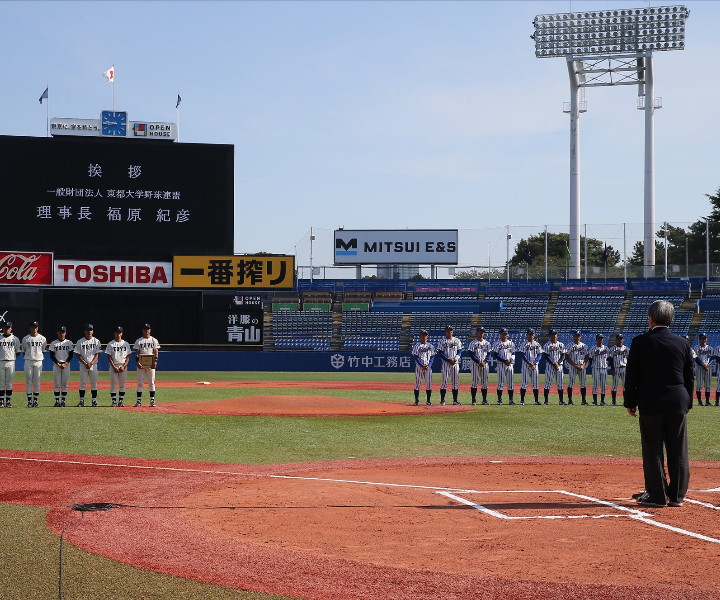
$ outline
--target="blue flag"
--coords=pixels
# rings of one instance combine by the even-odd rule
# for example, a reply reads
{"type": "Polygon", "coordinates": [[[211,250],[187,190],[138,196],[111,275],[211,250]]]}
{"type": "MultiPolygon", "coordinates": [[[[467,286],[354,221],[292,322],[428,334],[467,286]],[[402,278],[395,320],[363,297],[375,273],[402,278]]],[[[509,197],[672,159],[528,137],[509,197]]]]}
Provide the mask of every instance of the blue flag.
{"type": "Polygon", "coordinates": [[[176,109],[178,108],[181,102],[181,98],[179,94],[178,92],[176,104],[176,109]]]}
{"type": "Polygon", "coordinates": [[[46,88],[42,95],[40,96],[39,101],[42,105],[43,102],[43,99],[49,99],[49,87],[46,87],[46,88]]]}

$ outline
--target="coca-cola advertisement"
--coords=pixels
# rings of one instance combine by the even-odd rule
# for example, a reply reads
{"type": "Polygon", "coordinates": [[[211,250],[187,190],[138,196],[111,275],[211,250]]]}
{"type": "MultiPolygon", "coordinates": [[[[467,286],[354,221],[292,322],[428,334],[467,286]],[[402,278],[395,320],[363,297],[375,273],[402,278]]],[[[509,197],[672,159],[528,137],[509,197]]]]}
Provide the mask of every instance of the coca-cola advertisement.
{"type": "Polygon", "coordinates": [[[53,253],[0,251],[0,285],[14,285],[53,286],[53,253]]]}

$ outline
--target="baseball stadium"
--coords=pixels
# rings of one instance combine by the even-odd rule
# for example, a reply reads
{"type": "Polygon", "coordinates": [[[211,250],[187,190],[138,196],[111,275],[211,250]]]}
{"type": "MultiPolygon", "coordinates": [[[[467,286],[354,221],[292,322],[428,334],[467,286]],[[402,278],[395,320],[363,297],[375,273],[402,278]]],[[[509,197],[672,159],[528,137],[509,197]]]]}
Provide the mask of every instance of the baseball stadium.
{"type": "Polygon", "coordinates": [[[0,134],[5,249],[0,256],[0,600],[438,600],[666,600],[720,600],[720,189],[703,194],[705,216],[686,223],[655,221],[653,66],[683,51],[688,8],[678,5],[586,11],[571,3],[568,11],[530,15],[535,58],[566,62],[571,84],[569,190],[566,161],[552,176],[563,179],[562,226],[522,225],[519,214],[510,225],[472,229],[459,213],[453,227],[429,218],[419,226],[372,226],[338,204],[332,207],[332,220],[356,219],[357,227],[314,227],[321,213],[307,215],[309,231],[291,252],[247,251],[252,229],[269,236],[283,209],[256,222],[245,214],[237,179],[240,144],[180,135],[181,93],[177,93],[175,121],[134,121],[115,104],[115,65],[103,74],[112,91],[112,110],[98,111],[100,118],[50,117],[50,84],[39,99],[46,111],[44,137],[4,126],[0,134]],[[644,121],[642,224],[581,225],[578,118],[585,112],[585,89],[632,84],[644,121]],[[665,501],[649,498],[646,424],[654,413],[637,398],[655,395],[638,375],[641,363],[664,382],[666,361],[676,361],[684,375],[682,422],[689,488],[672,496],[679,459],[670,433],[659,444],[665,501]],[[655,330],[664,327],[675,353],[646,351],[655,330]]]}

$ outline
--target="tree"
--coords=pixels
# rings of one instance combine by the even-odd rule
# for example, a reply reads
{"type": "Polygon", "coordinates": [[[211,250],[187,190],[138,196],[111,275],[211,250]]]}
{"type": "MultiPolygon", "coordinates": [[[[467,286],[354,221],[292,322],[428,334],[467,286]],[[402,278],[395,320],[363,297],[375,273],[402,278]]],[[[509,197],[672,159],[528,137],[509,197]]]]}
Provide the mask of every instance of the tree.
{"type": "MultiPolygon", "coordinates": [[[[541,232],[526,239],[521,239],[516,246],[515,253],[511,259],[511,265],[516,266],[526,263],[531,264],[539,264],[544,263],[545,249],[545,233],[541,232]]],[[[565,265],[567,261],[567,249],[569,245],[569,234],[563,233],[548,233],[548,262],[552,265],[565,265]]],[[[587,238],[588,265],[596,266],[604,264],[603,257],[606,247],[603,241],[593,238],[587,238]]],[[[612,267],[620,262],[620,253],[610,245],[607,245],[608,255],[607,266],[612,267]]],[[[585,238],[581,236],[581,260],[584,262],[585,238]]]]}

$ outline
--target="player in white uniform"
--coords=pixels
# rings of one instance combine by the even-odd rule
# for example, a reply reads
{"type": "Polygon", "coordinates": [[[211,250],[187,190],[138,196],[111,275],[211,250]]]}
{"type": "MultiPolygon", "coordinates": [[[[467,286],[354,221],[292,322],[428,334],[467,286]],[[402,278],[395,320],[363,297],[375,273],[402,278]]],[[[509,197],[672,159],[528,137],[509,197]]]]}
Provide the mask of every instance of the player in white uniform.
{"type": "Polygon", "coordinates": [[[24,354],[24,367],[26,382],[27,408],[38,407],[39,394],[40,390],[40,381],[42,370],[42,364],[47,344],[47,339],[38,332],[39,325],[36,320],[29,325],[30,333],[23,338],[21,342],[21,349],[24,354]]]}
{"type": "Polygon", "coordinates": [[[484,327],[478,327],[476,331],[476,339],[471,342],[468,347],[468,353],[472,361],[471,368],[471,399],[473,405],[475,405],[478,385],[480,382],[482,397],[482,404],[487,405],[487,395],[489,371],[488,359],[491,352],[491,346],[489,341],[484,338],[485,332],[484,327]]]}
{"type": "Polygon", "coordinates": [[[20,340],[12,333],[13,323],[8,321],[2,323],[2,335],[0,338],[0,407],[12,408],[11,398],[12,398],[16,359],[21,350],[20,340]]]}
{"type": "Polygon", "coordinates": [[[520,390],[521,400],[523,406],[528,383],[532,383],[535,404],[540,404],[539,399],[539,371],[538,366],[542,356],[543,348],[535,339],[535,330],[531,328],[526,331],[527,341],[519,347],[522,359],[521,372],[522,378],[520,390]]]}
{"type": "Polygon", "coordinates": [[[135,404],[136,407],[141,406],[142,402],[142,395],[144,383],[147,382],[150,398],[150,406],[155,407],[155,381],[156,367],[158,359],[158,351],[161,347],[157,339],[151,336],[151,325],[146,323],[142,327],[142,336],[135,341],[133,348],[136,354],[137,366],[137,400],[135,404]],[[139,355],[153,355],[152,364],[150,368],[145,368],[140,365],[139,355]]]}
{"type": "Polygon", "coordinates": [[[78,356],[80,377],[79,398],[78,406],[83,408],[88,378],[90,380],[91,390],[92,406],[97,408],[98,372],[97,362],[102,351],[102,345],[99,339],[93,336],[94,328],[93,324],[87,324],[84,329],[84,337],[79,339],[75,347],[75,354],[78,356]]]}
{"type": "Polygon", "coordinates": [[[711,371],[711,359],[714,353],[713,348],[707,344],[707,335],[703,332],[698,333],[699,344],[693,348],[695,355],[695,365],[696,397],[699,406],[702,406],[702,391],[704,388],[705,394],[706,406],[710,406],[710,384],[712,372],[711,371]]]}
{"type": "Polygon", "coordinates": [[[543,347],[543,355],[545,359],[545,373],[544,404],[549,405],[549,392],[553,383],[555,383],[559,398],[559,404],[564,406],[563,375],[563,363],[565,359],[566,351],[565,346],[562,342],[558,341],[558,333],[555,329],[551,329],[548,333],[550,339],[543,347]]]}
{"type": "Polygon", "coordinates": [[[123,407],[124,398],[126,391],[127,367],[132,353],[132,349],[128,342],[123,339],[123,327],[117,326],[114,331],[114,339],[107,344],[105,352],[108,356],[110,379],[110,386],[111,406],[123,407]],[[119,391],[119,401],[117,396],[119,391]]]}
{"type": "Polygon", "coordinates": [[[629,348],[623,344],[623,335],[619,332],[616,336],[616,345],[609,349],[609,357],[611,361],[612,389],[611,387],[612,401],[612,405],[616,406],[617,398],[617,390],[620,384],[624,387],[627,359],[629,352],[629,348]]]}
{"type": "Polygon", "coordinates": [[[573,387],[576,380],[579,381],[582,405],[587,405],[586,394],[586,368],[587,364],[586,357],[590,348],[581,341],[581,333],[578,329],[572,332],[573,338],[573,343],[566,347],[566,360],[568,367],[569,378],[567,391],[568,395],[568,404],[572,404],[573,387]]]}
{"type": "Polygon", "coordinates": [[[716,368],[717,380],[715,396],[715,405],[716,407],[720,406],[720,356],[716,353],[720,353],[720,347],[715,347],[716,354],[711,359],[715,361],[718,366],[716,368]]]}
{"type": "Polygon", "coordinates": [[[596,334],[596,345],[588,351],[587,359],[591,366],[593,386],[592,390],[593,400],[593,405],[598,405],[597,397],[599,389],[601,398],[600,405],[606,405],[605,400],[607,373],[607,361],[609,354],[608,348],[604,344],[604,334],[596,334]]]}
{"type": "Polygon", "coordinates": [[[498,376],[497,391],[497,404],[502,404],[502,395],[505,384],[508,388],[509,404],[514,405],[513,397],[514,393],[514,364],[516,348],[514,343],[508,337],[508,330],[502,327],[499,332],[500,338],[493,346],[493,355],[497,362],[497,372],[498,376]]]}
{"type": "Polygon", "coordinates": [[[451,381],[452,393],[454,405],[459,405],[458,394],[459,381],[460,357],[461,351],[463,346],[461,340],[454,336],[454,328],[448,325],[445,329],[445,338],[440,341],[437,346],[436,352],[442,360],[441,375],[442,376],[440,390],[440,404],[444,406],[447,385],[450,378],[451,381]]]}
{"type": "Polygon", "coordinates": [[[50,357],[53,362],[53,374],[55,407],[65,407],[68,390],[68,384],[71,371],[70,362],[74,352],[74,346],[73,342],[67,339],[67,328],[64,326],[59,326],[57,330],[57,339],[50,343],[49,348],[50,357]]]}
{"type": "Polygon", "coordinates": [[[414,399],[414,404],[419,406],[419,398],[420,388],[424,379],[426,387],[426,405],[431,406],[432,384],[432,363],[434,359],[435,349],[428,341],[428,333],[425,329],[419,332],[420,341],[414,345],[411,352],[415,363],[415,376],[414,399]]]}

